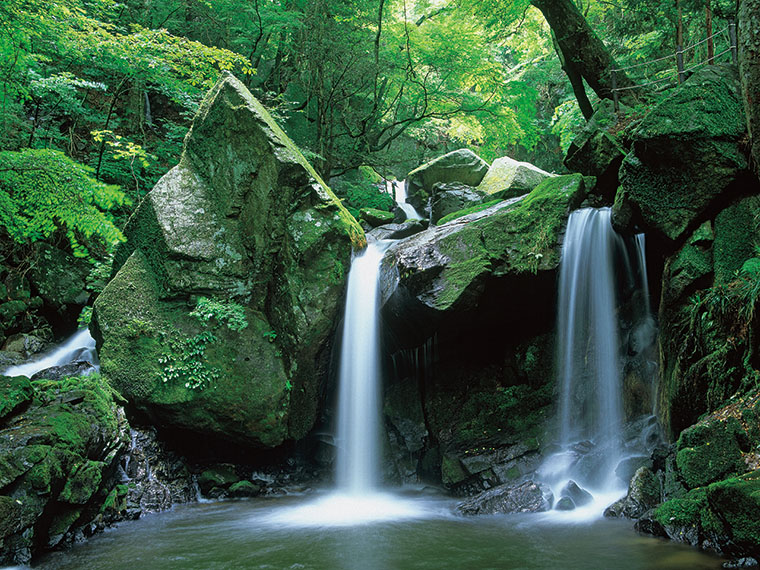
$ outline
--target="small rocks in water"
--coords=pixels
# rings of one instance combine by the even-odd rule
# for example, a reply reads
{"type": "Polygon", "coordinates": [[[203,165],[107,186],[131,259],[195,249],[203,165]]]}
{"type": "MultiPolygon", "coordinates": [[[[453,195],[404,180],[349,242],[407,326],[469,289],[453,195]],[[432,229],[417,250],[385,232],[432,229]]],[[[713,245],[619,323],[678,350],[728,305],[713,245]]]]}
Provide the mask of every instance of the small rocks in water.
{"type": "Polygon", "coordinates": [[[731,569],[748,568],[754,568],[758,567],[758,562],[755,558],[749,557],[745,557],[725,562],[721,567],[731,569]]]}
{"type": "Polygon", "coordinates": [[[556,505],[554,509],[561,511],[566,511],[575,510],[576,506],[572,499],[568,496],[562,496],[556,505]]]}
{"type": "Polygon", "coordinates": [[[506,484],[498,486],[483,492],[457,505],[456,510],[465,515],[530,512],[543,512],[551,509],[554,498],[548,487],[533,481],[527,481],[517,485],[506,484]]]}
{"type": "Polygon", "coordinates": [[[40,371],[31,376],[31,380],[37,380],[42,379],[58,381],[65,377],[78,376],[86,376],[91,374],[96,371],[96,367],[91,362],[82,360],[78,360],[64,365],[51,367],[40,371]]]}
{"type": "Polygon", "coordinates": [[[238,481],[229,487],[228,492],[228,496],[234,498],[252,497],[257,496],[261,493],[262,488],[251,481],[238,481]]]}
{"type": "MultiPolygon", "coordinates": [[[[580,507],[585,506],[593,501],[593,497],[591,493],[582,488],[574,481],[570,480],[563,488],[559,495],[563,498],[569,498],[573,505],[573,509],[575,506],[580,507]]],[[[557,507],[559,510],[559,502],[557,507]]]]}

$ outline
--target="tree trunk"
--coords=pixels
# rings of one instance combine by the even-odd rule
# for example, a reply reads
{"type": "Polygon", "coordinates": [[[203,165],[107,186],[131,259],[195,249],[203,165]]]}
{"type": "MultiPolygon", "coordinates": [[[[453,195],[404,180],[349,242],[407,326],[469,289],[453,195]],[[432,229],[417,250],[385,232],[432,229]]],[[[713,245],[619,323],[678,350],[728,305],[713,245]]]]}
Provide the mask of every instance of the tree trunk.
{"type": "Polygon", "coordinates": [[[567,62],[557,41],[555,34],[552,32],[552,39],[555,50],[560,60],[561,65],[569,80],[580,109],[586,121],[589,121],[593,114],[593,108],[586,94],[582,77],[578,74],[576,69],[567,65],[567,62]]]}
{"type": "MultiPolygon", "coordinates": [[[[615,63],[606,47],[589,25],[572,0],[531,0],[532,4],[542,12],[553,32],[564,57],[566,67],[582,77],[600,98],[612,99],[610,70],[615,67],[615,63]]],[[[619,71],[617,75],[617,85],[619,89],[634,86],[627,75],[619,71]]],[[[621,91],[621,99],[632,99],[632,91],[621,91]]]]}
{"type": "Polygon", "coordinates": [[[751,162],[753,170],[760,177],[760,12],[760,0],[740,0],[738,16],[738,51],[739,67],[745,111],[750,139],[751,162]]]}

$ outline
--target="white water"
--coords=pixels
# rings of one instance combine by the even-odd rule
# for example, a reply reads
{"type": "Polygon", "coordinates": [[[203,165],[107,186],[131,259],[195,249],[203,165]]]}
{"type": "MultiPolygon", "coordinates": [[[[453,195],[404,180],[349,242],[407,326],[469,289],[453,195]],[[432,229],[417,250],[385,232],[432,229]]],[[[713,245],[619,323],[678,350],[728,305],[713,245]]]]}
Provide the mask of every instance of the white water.
{"type": "Polygon", "coordinates": [[[619,361],[619,348],[613,253],[617,247],[622,247],[622,239],[612,230],[609,207],[599,210],[587,208],[572,213],[569,219],[560,268],[558,319],[558,357],[560,396],[560,443],[562,450],[548,458],[539,472],[543,480],[551,485],[557,497],[564,484],[571,479],[595,495],[594,505],[599,510],[601,498],[609,505],[609,497],[623,493],[626,485],[615,476],[615,468],[621,459],[622,421],[621,365],[619,361]]]}
{"type": "Polygon", "coordinates": [[[12,376],[17,376],[21,375],[29,377],[40,371],[56,366],[61,366],[77,360],[85,360],[92,363],[94,370],[97,370],[97,357],[95,351],[95,342],[88,329],[84,328],[80,330],[54,349],[32,361],[21,365],[12,366],[3,371],[1,375],[12,376]]]}
{"type": "Polygon", "coordinates": [[[405,181],[396,180],[386,183],[392,187],[393,192],[392,194],[398,206],[403,210],[407,217],[407,219],[413,219],[411,220],[420,219],[418,220],[425,219],[416,210],[412,205],[407,203],[407,194],[405,181]]]}
{"type": "Polygon", "coordinates": [[[368,246],[364,253],[354,259],[349,273],[343,331],[340,368],[337,443],[338,448],[337,465],[337,484],[340,491],[351,495],[360,495],[376,489],[378,482],[379,465],[380,387],[380,358],[378,308],[379,271],[384,249],[376,243],[368,246]]]}
{"type": "Polygon", "coordinates": [[[349,526],[432,516],[427,502],[406,500],[380,490],[381,426],[381,379],[379,313],[379,281],[381,260],[389,242],[371,243],[364,252],[353,259],[348,280],[340,364],[338,409],[336,491],[314,501],[298,507],[274,512],[267,521],[272,523],[303,527],[324,526],[349,526]]]}

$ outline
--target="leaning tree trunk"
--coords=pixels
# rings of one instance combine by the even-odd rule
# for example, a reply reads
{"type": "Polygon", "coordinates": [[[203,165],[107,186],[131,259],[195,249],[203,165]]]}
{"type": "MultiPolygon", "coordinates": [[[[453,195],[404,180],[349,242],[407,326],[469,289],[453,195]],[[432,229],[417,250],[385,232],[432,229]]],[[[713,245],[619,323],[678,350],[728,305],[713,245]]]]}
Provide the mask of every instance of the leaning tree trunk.
{"type": "Polygon", "coordinates": [[[743,97],[751,147],[751,161],[754,172],[760,177],[760,0],[741,0],[739,5],[738,22],[738,55],[743,97]]]}
{"type": "MultiPolygon", "coordinates": [[[[542,12],[553,32],[564,57],[564,65],[583,78],[600,98],[612,98],[610,70],[615,67],[614,61],[606,47],[589,25],[572,0],[531,0],[532,4],[542,12]]],[[[629,87],[634,85],[623,72],[617,72],[617,87],[629,87]]],[[[631,98],[631,91],[623,91],[620,98],[631,98]]]]}

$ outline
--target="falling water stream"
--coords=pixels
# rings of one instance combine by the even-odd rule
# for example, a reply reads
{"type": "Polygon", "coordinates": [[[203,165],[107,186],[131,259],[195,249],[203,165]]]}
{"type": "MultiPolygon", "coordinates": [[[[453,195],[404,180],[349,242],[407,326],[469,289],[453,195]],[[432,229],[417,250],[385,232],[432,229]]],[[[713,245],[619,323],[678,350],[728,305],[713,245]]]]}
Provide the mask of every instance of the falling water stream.
{"type": "Polygon", "coordinates": [[[95,350],[95,342],[87,328],[83,328],[64,341],[60,345],[24,364],[8,367],[2,374],[8,376],[16,376],[21,375],[29,377],[45,369],[70,363],[78,360],[82,360],[92,363],[94,372],[98,369],[98,362],[95,350]]]}

